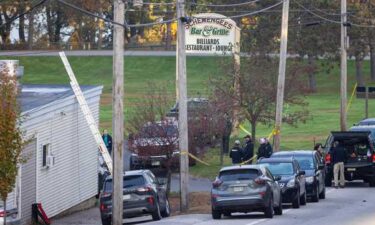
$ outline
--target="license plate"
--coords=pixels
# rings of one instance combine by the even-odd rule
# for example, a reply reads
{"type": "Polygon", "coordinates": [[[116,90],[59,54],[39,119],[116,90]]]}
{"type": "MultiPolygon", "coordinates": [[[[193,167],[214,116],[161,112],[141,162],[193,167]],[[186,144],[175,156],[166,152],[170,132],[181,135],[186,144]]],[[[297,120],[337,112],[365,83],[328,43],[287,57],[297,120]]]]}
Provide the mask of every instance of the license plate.
{"type": "Polygon", "coordinates": [[[152,163],[152,166],[159,166],[160,165],[160,161],[152,161],[151,165],[152,163]]]}
{"type": "Polygon", "coordinates": [[[347,171],[356,171],[356,168],[347,168],[347,171]]]}
{"type": "Polygon", "coordinates": [[[123,195],[123,200],[128,200],[132,197],[128,194],[127,195],[123,195]]]}
{"type": "Polygon", "coordinates": [[[234,187],[233,190],[235,192],[242,192],[243,191],[243,187],[234,187]]]}

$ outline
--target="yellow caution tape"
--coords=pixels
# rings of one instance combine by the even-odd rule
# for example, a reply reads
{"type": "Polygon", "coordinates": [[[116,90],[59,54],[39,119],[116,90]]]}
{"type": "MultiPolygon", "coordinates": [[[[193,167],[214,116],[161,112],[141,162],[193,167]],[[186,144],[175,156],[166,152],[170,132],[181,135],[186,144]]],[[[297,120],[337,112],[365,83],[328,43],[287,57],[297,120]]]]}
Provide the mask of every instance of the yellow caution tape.
{"type": "Polygon", "coordinates": [[[355,85],[354,85],[350,100],[349,101],[347,105],[346,112],[348,112],[351,106],[352,101],[355,93],[356,92],[357,84],[356,82],[355,85]]]}
{"type": "Polygon", "coordinates": [[[247,164],[247,163],[252,161],[253,159],[257,157],[257,155],[256,153],[253,157],[248,160],[245,161],[240,164],[241,165],[247,164]]]}
{"type": "Polygon", "coordinates": [[[181,153],[179,154],[186,155],[187,155],[201,163],[205,165],[210,166],[210,164],[207,164],[209,163],[203,161],[187,151],[181,151],[181,153]]]}
{"type": "Polygon", "coordinates": [[[247,130],[246,130],[240,123],[239,128],[242,130],[246,133],[250,135],[252,134],[247,130]]]}

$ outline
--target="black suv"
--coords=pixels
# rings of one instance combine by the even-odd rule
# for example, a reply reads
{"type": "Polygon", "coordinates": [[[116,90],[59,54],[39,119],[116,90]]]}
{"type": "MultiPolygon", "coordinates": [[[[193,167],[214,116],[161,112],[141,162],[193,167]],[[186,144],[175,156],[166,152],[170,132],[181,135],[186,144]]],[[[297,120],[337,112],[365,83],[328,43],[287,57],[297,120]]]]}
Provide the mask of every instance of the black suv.
{"type": "MultiPolygon", "coordinates": [[[[168,217],[170,214],[170,206],[167,198],[165,186],[157,180],[151,171],[147,170],[137,170],[133,171],[127,171],[123,178],[123,218],[127,218],[139,216],[146,214],[151,214],[154,221],[155,220],[159,220],[163,217],[168,217]]],[[[112,178],[108,176],[104,182],[103,190],[100,196],[100,209],[102,224],[105,225],[110,225],[112,217],[112,178]]]]}
{"type": "Polygon", "coordinates": [[[327,139],[324,149],[326,154],[325,159],[327,171],[326,182],[327,187],[332,185],[333,171],[333,165],[331,155],[331,149],[333,141],[338,141],[341,146],[345,148],[346,154],[346,161],[344,162],[345,174],[345,179],[349,181],[356,180],[363,180],[369,183],[371,187],[375,187],[375,159],[374,142],[371,136],[371,131],[349,131],[345,132],[331,132],[331,135],[327,139]]]}
{"type": "Polygon", "coordinates": [[[291,157],[295,158],[298,162],[301,170],[305,171],[306,175],[306,185],[307,195],[313,202],[317,202],[321,199],[325,199],[325,181],[326,173],[325,169],[324,160],[320,154],[316,151],[310,150],[299,150],[295,151],[286,151],[274,153],[270,158],[281,157],[291,157]]]}
{"type": "Polygon", "coordinates": [[[299,166],[297,161],[291,157],[287,158],[264,158],[260,159],[257,163],[261,165],[265,165],[271,172],[275,176],[281,176],[281,181],[280,179],[279,183],[282,193],[282,203],[292,203],[293,208],[298,208],[302,205],[306,205],[307,198],[305,184],[305,171],[301,170],[299,166]]]}

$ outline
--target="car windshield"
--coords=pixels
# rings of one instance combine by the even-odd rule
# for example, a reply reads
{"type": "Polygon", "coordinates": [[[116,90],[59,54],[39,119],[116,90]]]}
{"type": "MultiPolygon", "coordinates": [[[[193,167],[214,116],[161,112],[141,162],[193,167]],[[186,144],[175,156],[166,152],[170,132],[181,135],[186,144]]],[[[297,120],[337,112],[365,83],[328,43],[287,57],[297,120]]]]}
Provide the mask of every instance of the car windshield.
{"type": "Polygon", "coordinates": [[[4,207],[4,203],[1,199],[0,201],[0,208],[3,208],[4,207]]]}
{"type": "Polygon", "coordinates": [[[223,181],[223,182],[228,181],[248,180],[252,180],[259,176],[259,171],[256,169],[238,169],[234,170],[229,170],[220,172],[219,179],[223,181]]]}
{"type": "MultiPolygon", "coordinates": [[[[129,188],[137,186],[141,186],[145,184],[145,180],[143,176],[141,175],[132,175],[130,176],[125,176],[123,180],[123,188],[129,188]]],[[[106,181],[104,189],[105,192],[112,192],[112,179],[110,179],[106,181]]]]}
{"type": "Polygon", "coordinates": [[[304,156],[295,156],[295,157],[298,162],[300,166],[301,170],[314,170],[315,166],[314,168],[314,162],[312,157],[304,156]]]}
{"type": "Polygon", "coordinates": [[[275,162],[271,162],[267,163],[260,163],[263,165],[267,166],[269,170],[270,170],[273,175],[293,175],[294,173],[293,164],[288,162],[281,162],[283,163],[275,162]]]}
{"type": "Polygon", "coordinates": [[[148,125],[143,127],[140,133],[141,137],[144,138],[151,138],[164,137],[168,137],[177,136],[178,134],[178,130],[176,126],[174,125],[162,125],[154,124],[152,125],[148,125]]]}

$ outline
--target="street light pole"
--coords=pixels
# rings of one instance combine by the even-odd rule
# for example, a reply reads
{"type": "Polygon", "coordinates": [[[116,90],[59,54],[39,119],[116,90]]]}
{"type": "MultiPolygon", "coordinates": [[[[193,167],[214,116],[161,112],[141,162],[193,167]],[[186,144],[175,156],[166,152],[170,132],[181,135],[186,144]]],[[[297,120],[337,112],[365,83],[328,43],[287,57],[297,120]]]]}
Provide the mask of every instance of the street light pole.
{"type": "Polygon", "coordinates": [[[275,123],[274,150],[279,152],[280,148],[280,133],[282,121],[282,116],[284,96],[285,76],[286,68],[287,50],[288,28],[289,3],[289,0],[284,0],[283,4],[282,17],[281,37],[280,52],[279,72],[278,81],[277,91],[276,114],[275,123]]]}
{"type": "MultiPolygon", "coordinates": [[[[123,160],[124,126],[123,104],[124,88],[124,58],[123,54],[124,50],[124,27],[114,24],[113,31],[113,86],[112,90],[113,102],[113,117],[112,121],[113,135],[113,151],[114,157],[113,180],[112,209],[112,225],[123,225],[123,160]]],[[[124,24],[124,4],[123,0],[114,0],[114,21],[120,24],[124,24]]]]}
{"type": "Polygon", "coordinates": [[[341,73],[341,79],[340,86],[341,84],[340,93],[341,98],[340,109],[340,123],[341,131],[346,131],[347,125],[346,121],[347,119],[347,114],[346,110],[347,104],[347,46],[347,5],[346,0],[341,0],[341,61],[340,65],[341,73]]]}
{"type": "Polygon", "coordinates": [[[185,42],[185,29],[183,21],[181,20],[185,18],[185,4],[184,0],[177,0],[177,7],[178,29],[177,33],[178,37],[177,42],[178,42],[177,55],[177,64],[178,86],[179,111],[178,115],[179,137],[180,161],[180,207],[182,212],[186,212],[188,209],[188,189],[189,171],[188,144],[187,103],[187,96],[186,73],[186,65],[185,42]]]}

